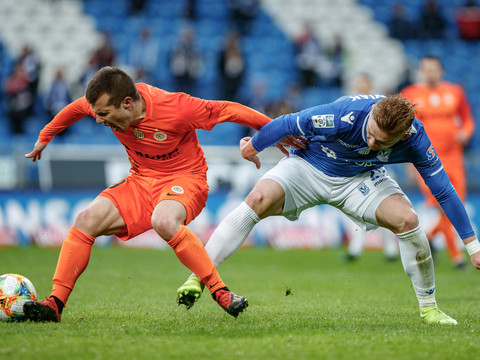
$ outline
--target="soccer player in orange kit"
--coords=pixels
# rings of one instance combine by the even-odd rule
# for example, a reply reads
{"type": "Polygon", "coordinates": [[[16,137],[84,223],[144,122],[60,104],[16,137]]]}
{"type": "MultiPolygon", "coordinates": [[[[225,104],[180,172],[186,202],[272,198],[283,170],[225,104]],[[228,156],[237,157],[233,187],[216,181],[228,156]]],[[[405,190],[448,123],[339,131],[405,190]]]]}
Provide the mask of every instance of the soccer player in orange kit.
{"type": "Polygon", "coordinates": [[[62,246],[53,280],[53,289],[49,298],[40,302],[25,303],[24,310],[26,318],[35,321],[60,321],[63,308],[77,280],[88,264],[92,246],[97,236],[114,234],[125,241],[152,228],[170,245],[181,262],[201,278],[218,304],[231,315],[237,317],[248,305],[247,299],[231,292],[222,281],[199,239],[186,227],[201,211],[206,203],[208,192],[206,177],[207,165],[195,131],[199,129],[211,130],[217,123],[234,122],[257,129],[270,121],[265,115],[237,103],[224,101],[209,101],[192,97],[184,93],[171,93],[143,83],[135,84],[129,75],[115,67],[104,67],[95,74],[88,84],[85,96],[66,106],[41,132],[33,150],[24,156],[35,161],[41,159],[41,153],[56,134],[88,115],[95,117],[97,123],[110,127],[117,138],[124,145],[131,164],[130,176],[102,191],[86,208],[78,214],[62,246]]]}
{"type": "MultiPolygon", "coordinates": [[[[475,126],[470,107],[463,89],[458,85],[443,80],[443,67],[439,58],[435,56],[424,56],[420,61],[419,68],[420,82],[409,86],[401,91],[402,95],[408,98],[417,105],[417,116],[422,122],[437,153],[451,181],[462,201],[466,200],[466,177],[463,156],[463,151],[473,134],[475,126]]],[[[456,241],[454,229],[444,212],[440,210],[440,217],[438,222],[428,234],[429,241],[438,233],[444,234],[449,255],[456,267],[460,268],[464,267],[465,263],[463,252],[459,250],[456,241]]],[[[422,180],[418,177],[418,183],[428,205],[440,207],[422,180]]]]}

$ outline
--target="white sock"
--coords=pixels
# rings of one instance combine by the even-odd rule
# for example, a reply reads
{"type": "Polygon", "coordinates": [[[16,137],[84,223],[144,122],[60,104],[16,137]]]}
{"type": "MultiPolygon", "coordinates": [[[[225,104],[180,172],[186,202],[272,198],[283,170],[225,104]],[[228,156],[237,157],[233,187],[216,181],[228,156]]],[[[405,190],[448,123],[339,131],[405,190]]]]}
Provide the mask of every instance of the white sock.
{"type": "Polygon", "coordinates": [[[243,202],[225,217],[220,223],[211,236],[205,247],[207,253],[214,263],[216,268],[230,256],[237,251],[244,242],[253,228],[260,220],[257,214],[244,202],[243,202]]]}
{"type": "Polygon", "coordinates": [[[392,236],[392,232],[386,228],[380,227],[379,229],[382,235],[383,241],[383,250],[385,257],[392,259],[397,258],[399,253],[398,245],[398,241],[392,236]]]}
{"type": "Polygon", "coordinates": [[[428,240],[423,230],[419,226],[408,232],[396,235],[399,240],[399,248],[402,263],[405,271],[410,278],[412,282],[420,307],[432,306],[436,304],[435,297],[435,281],[433,261],[429,247],[428,240]]]}
{"type": "Polygon", "coordinates": [[[347,251],[349,255],[354,257],[358,257],[362,254],[364,247],[364,245],[367,234],[366,232],[359,228],[356,228],[353,232],[348,245],[347,251]]]}

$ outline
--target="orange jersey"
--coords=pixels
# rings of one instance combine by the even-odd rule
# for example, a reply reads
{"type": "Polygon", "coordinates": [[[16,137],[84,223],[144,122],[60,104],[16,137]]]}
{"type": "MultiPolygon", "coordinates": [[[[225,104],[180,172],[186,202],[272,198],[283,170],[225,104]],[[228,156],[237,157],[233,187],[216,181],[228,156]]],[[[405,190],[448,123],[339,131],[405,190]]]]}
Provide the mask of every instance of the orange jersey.
{"type": "MultiPolygon", "coordinates": [[[[131,173],[149,177],[165,176],[174,174],[206,172],[207,168],[203,152],[196,135],[196,129],[211,130],[216,124],[224,122],[232,122],[258,129],[272,120],[266,116],[252,109],[234,102],[222,101],[211,101],[193,97],[183,93],[171,93],[146,84],[140,83],[135,86],[146,103],[146,116],[140,123],[131,126],[123,133],[113,131],[114,134],[125,147],[131,164],[131,173]]],[[[40,133],[39,142],[48,143],[57,134],[69,126],[88,115],[96,117],[86,99],[82,97],[64,108],[40,133]]]]}
{"type": "MultiPolygon", "coordinates": [[[[457,142],[457,133],[461,128],[470,138],[473,134],[475,125],[466,96],[462,88],[458,85],[443,81],[437,88],[433,89],[421,84],[414,84],[405,88],[401,93],[417,106],[417,118],[421,120],[432,143],[452,183],[461,199],[465,201],[466,193],[466,180],[463,159],[463,146],[457,142]]],[[[433,205],[436,201],[420,177],[419,185],[426,198],[428,204],[433,205]]]]}
{"type": "Polygon", "coordinates": [[[466,96],[462,88],[458,85],[443,81],[437,88],[433,89],[421,84],[414,84],[407,87],[401,91],[402,95],[406,97],[413,103],[417,105],[417,117],[423,124],[427,134],[430,139],[442,162],[447,161],[447,157],[455,156],[457,161],[462,161],[463,148],[458,142],[456,137],[459,129],[463,129],[469,138],[473,135],[475,124],[466,96]]]}

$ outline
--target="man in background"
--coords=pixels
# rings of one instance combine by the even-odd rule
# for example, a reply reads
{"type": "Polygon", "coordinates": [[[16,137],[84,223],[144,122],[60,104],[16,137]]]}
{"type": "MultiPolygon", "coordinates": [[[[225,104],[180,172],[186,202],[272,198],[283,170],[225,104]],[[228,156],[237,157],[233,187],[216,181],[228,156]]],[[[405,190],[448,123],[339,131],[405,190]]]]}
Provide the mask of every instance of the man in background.
{"type": "MultiPolygon", "coordinates": [[[[420,81],[407,87],[401,91],[402,95],[408,98],[417,105],[417,118],[422,122],[435,149],[451,181],[462,201],[465,202],[466,196],[466,177],[463,156],[464,149],[473,135],[475,126],[470,107],[463,89],[458,85],[443,80],[443,67],[439,58],[435,56],[425,56],[420,60],[419,69],[420,81]]],[[[465,264],[464,256],[457,244],[454,229],[444,212],[443,212],[423,181],[419,179],[418,183],[428,205],[438,207],[440,214],[438,222],[427,235],[431,243],[435,235],[443,233],[450,258],[454,265],[458,268],[463,268],[465,264]]]]}

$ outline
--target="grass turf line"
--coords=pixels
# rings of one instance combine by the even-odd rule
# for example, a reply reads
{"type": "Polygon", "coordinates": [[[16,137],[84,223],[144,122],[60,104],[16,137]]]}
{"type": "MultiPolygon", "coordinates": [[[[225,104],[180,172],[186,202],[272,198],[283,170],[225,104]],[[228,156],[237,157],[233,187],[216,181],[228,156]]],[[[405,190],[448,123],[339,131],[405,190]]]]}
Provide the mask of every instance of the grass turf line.
{"type": "MultiPolygon", "coordinates": [[[[1,340],[0,359],[23,359],[27,357],[38,359],[173,359],[225,357],[232,359],[410,359],[420,358],[441,359],[472,359],[478,356],[480,273],[471,267],[466,271],[458,271],[452,268],[445,254],[440,254],[440,260],[436,265],[437,298],[440,308],[460,322],[456,327],[429,326],[421,323],[413,290],[400,262],[386,262],[380,252],[368,252],[356,263],[342,263],[343,250],[309,251],[276,251],[269,249],[242,249],[218,269],[222,277],[231,290],[248,298],[251,306],[236,319],[225,313],[205,291],[199,302],[189,311],[175,305],[176,289],[190,273],[176,258],[172,251],[138,250],[115,248],[98,249],[94,248],[88,268],[78,281],[65,310],[60,324],[24,323],[0,323],[1,340]]],[[[32,248],[0,249],[0,273],[14,272],[26,275],[34,284],[41,299],[48,295],[59,250],[32,248]]]]}

